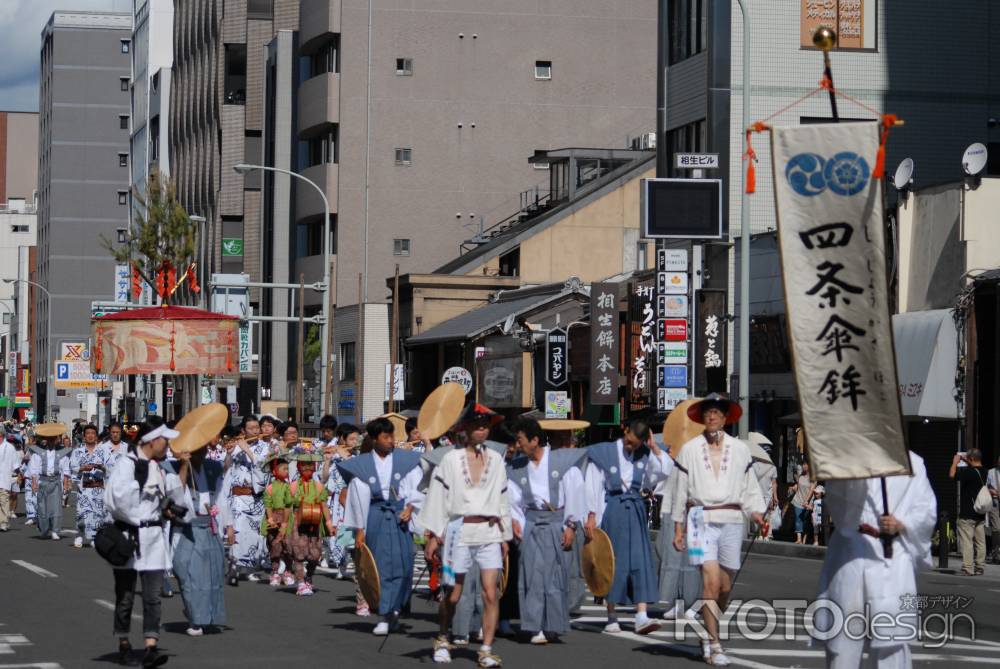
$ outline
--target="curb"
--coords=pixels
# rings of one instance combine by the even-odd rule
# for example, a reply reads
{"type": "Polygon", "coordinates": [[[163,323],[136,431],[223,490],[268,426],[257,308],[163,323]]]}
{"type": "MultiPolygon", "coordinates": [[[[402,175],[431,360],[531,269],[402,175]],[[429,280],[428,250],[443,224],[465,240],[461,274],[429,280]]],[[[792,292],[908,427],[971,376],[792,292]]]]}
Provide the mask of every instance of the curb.
{"type": "MultiPolygon", "coordinates": [[[[803,545],[779,541],[764,541],[758,540],[754,544],[752,553],[758,555],[767,555],[785,557],[792,557],[817,560],[824,560],[826,553],[826,546],[803,545]]],[[[744,553],[749,547],[751,542],[744,539],[743,546],[744,553]]]]}

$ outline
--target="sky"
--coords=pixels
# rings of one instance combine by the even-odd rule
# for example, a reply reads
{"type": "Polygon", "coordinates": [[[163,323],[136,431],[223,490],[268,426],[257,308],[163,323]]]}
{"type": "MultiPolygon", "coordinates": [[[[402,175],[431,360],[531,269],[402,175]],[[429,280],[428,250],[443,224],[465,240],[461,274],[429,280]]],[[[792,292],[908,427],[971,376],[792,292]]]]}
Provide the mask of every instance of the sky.
{"type": "Polygon", "coordinates": [[[38,111],[39,57],[42,31],[54,10],[78,10],[131,12],[132,0],[0,0],[0,111],[38,111]]]}

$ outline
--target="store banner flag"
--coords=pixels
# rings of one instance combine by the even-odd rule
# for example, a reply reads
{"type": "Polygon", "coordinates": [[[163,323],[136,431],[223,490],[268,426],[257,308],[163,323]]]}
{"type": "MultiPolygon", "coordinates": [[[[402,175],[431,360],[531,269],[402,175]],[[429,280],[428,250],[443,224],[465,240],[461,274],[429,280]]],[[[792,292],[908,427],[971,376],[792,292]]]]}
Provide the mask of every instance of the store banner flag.
{"type": "Polygon", "coordinates": [[[783,279],[801,413],[816,480],[861,478],[911,474],[902,427],[887,289],[881,182],[871,174],[879,146],[878,125],[874,122],[797,126],[772,128],[772,155],[783,279]]]}

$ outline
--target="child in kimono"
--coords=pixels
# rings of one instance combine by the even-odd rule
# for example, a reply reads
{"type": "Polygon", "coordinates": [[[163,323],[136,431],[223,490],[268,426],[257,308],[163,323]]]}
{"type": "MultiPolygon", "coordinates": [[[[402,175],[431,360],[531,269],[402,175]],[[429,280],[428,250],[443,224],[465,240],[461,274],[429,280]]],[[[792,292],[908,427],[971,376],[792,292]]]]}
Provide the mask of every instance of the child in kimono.
{"type": "MultiPolygon", "coordinates": [[[[264,489],[265,522],[260,525],[267,545],[267,550],[271,563],[271,574],[269,583],[273,588],[282,584],[280,569],[282,562],[289,566],[288,554],[290,530],[289,523],[291,519],[293,500],[288,479],[288,461],[276,453],[270,457],[267,462],[270,466],[272,480],[264,489]]],[[[285,585],[294,585],[295,581],[290,568],[285,571],[285,585]]]]}
{"type": "Polygon", "coordinates": [[[317,460],[323,460],[320,454],[301,454],[296,456],[299,479],[291,484],[291,493],[293,500],[293,519],[290,539],[294,573],[298,583],[296,594],[300,596],[310,596],[314,594],[312,582],[312,577],[322,557],[324,538],[333,534],[333,526],[327,501],[329,493],[323,485],[314,478],[317,460]]]}

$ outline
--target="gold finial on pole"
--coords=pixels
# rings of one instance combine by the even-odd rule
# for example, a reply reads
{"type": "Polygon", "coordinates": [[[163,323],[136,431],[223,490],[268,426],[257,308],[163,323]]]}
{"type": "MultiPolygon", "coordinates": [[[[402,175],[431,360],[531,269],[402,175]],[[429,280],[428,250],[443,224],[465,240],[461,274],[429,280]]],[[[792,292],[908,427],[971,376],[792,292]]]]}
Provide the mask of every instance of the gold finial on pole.
{"type": "Polygon", "coordinates": [[[814,46],[827,53],[837,46],[837,34],[833,29],[827,26],[820,26],[815,32],[812,39],[814,46]]]}

